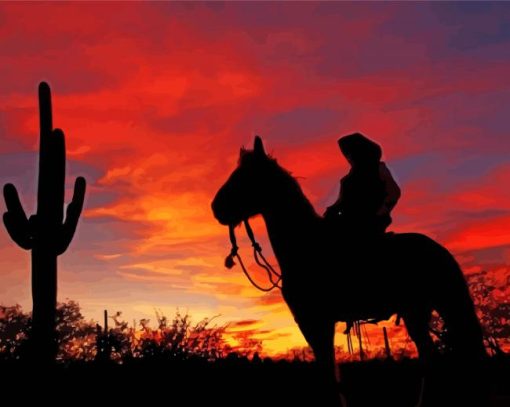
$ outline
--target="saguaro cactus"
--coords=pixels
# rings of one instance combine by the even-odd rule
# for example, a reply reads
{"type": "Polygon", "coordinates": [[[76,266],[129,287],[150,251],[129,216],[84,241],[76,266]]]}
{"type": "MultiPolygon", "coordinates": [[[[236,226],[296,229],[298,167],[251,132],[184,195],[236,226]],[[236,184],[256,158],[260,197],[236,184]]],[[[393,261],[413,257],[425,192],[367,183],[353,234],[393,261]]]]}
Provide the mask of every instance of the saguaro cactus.
{"type": "Polygon", "coordinates": [[[68,205],[64,221],[65,167],[65,144],[63,130],[53,129],[52,122],[51,95],[48,83],[41,82],[39,86],[40,140],[37,204],[37,212],[28,219],[22,206],[15,186],[11,184],[4,185],[4,194],[7,210],[2,218],[12,240],[25,250],[31,250],[32,264],[32,291],[33,305],[31,341],[33,357],[42,362],[51,362],[55,357],[57,351],[55,330],[57,287],[57,256],[64,253],[73,238],[82,209],[87,181],[82,177],[78,177],[75,182],[72,202],[68,205]]]}

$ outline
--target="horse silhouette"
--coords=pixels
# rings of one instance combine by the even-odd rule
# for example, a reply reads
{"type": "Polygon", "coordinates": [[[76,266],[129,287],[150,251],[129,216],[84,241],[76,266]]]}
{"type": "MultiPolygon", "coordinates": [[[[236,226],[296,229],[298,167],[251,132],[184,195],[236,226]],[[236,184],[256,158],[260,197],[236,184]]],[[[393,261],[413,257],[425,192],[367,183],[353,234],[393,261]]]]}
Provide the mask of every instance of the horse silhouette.
{"type": "Polygon", "coordinates": [[[265,152],[262,140],[256,136],[253,150],[241,149],[238,166],[217,193],[212,203],[213,216],[223,225],[234,226],[249,218],[260,214],[264,219],[271,244],[281,271],[283,296],[306,340],[313,350],[319,371],[328,383],[335,385],[334,338],[335,321],[386,319],[395,314],[403,319],[411,339],[415,342],[421,359],[428,360],[435,354],[435,347],[429,333],[429,322],[434,309],[445,321],[452,353],[464,360],[482,360],[485,356],[482,332],[467,285],[460,267],[448,250],[427,236],[418,233],[386,234],[378,244],[376,249],[372,246],[353,248],[347,237],[342,239],[314,209],[294,177],[265,152]]]}

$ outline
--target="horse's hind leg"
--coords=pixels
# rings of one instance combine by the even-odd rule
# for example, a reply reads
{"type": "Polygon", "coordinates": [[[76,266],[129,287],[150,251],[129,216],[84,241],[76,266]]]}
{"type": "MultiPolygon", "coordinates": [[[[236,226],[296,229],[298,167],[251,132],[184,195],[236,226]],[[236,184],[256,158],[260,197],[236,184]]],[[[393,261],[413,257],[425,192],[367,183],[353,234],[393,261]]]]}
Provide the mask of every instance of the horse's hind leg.
{"type": "MultiPolygon", "coordinates": [[[[427,364],[431,361],[436,351],[435,346],[429,333],[429,324],[431,317],[431,309],[416,309],[402,314],[408,332],[411,338],[415,343],[418,350],[420,360],[427,364]]],[[[425,375],[421,379],[419,394],[416,407],[420,407],[424,405],[425,400],[425,375]]]]}
{"type": "Polygon", "coordinates": [[[408,311],[402,314],[408,332],[411,338],[415,343],[418,350],[419,356],[422,361],[429,361],[435,353],[436,349],[432,339],[429,333],[429,324],[431,317],[431,309],[418,309],[416,310],[408,311]]]}
{"type": "Polygon", "coordinates": [[[474,306],[466,284],[462,281],[456,289],[444,294],[438,303],[436,308],[445,323],[447,331],[447,342],[451,350],[449,362],[443,370],[448,371],[449,377],[455,377],[456,386],[450,389],[451,398],[457,400],[456,404],[484,406],[489,404],[490,395],[490,386],[487,375],[485,373],[484,363],[487,356],[484,346],[482,328],[476,315],[474,306]]]}
{"type": "Polygon", "coordinates": [[[465,292],[457,293],[457,297],[447,298],[437,305],[437,310],[445,322],[446,327],[448,331],[447,338],[455,356],[460,361],[464,360],[470,363],[477,363],[481,361],[486,357],[481,326],[475,312],[473,304],[466,287],[465,292]]]}

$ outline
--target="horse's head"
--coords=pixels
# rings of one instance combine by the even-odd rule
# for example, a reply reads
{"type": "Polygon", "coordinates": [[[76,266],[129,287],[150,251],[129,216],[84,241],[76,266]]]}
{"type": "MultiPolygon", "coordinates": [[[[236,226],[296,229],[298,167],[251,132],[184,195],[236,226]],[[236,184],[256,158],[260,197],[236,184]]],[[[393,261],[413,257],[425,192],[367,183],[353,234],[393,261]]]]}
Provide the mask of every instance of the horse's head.
{"type": "Polygon", "coordinates": [[[267,181],[270,168],[273,160],[266,155],[262,141],[260,137],[256,136],[253,150],[241,149],[238,165],[225,183],[217,193],[212,203],[212,209],[215,217],[221,224],[228,225],[236,225],[252,216],[262,213],[264,197],[268,194],[264,193],[263,187],[267,181]]]}

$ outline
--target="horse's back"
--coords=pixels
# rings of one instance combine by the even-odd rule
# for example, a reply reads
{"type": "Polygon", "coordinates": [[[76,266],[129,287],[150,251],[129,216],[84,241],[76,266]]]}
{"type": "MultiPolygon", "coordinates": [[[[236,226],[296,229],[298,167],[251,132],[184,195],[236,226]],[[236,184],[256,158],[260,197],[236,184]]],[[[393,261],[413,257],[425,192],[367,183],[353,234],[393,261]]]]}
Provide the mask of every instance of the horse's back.
{"type": "Polygon", "coordinates": [[[420,233],[390,233],[382,239],[385,240],[384,247],[396,262],[397,268],[406,268],[412,265],[414,270],[419,271],[426,271],[427,276],[435,275],[444,276],[449,273],[457,274],[461,273],[460,268],[453,256],[448,249],[428,236],[420,233]]]}
{"type": "Polygon", "coordinates": [[[448,250],[426,235],[418,233],[390,233],[361,246],[356,246],[355,242],[333,236],[329,236],[327,241],[317,239],[311,243],[309,261],[297,263],[293,267],[297,273],[284,279],[284,296],[288,302],[295,303],[300,307],[311,308],[335,309],[335,314],[342,314],[375,316],[401,312],[402,307],[410,308],[429,301],[441,289],[458,289],[462,282],[463,276],[455,260],[448,250]]]}
{"type": "Polygon", "coordinates": [[[372,247],[363,247],[359,251],[346,254],[351,260],[336,260],[334,264],[338,271],[332,273],[331,264],[326,269],[330,277],[325,280],[324,290],[336,292],[336,297],[342,308],[346,307],[357,310],[363,314],[388,314],[399,312],[404,307],[412,307],[416,304],[422,304],[435,295],[434,291],[441,287],[447,287],[458,286],[459,278],[462,274],[457,264],[448,250],[426,235],[418,233],[390,233],[385,234],[379,241],[372,242],[372,247]]]}
{"type": "Polygon", "coordinates": [[[424,289],[428,289],[434,284],[449,284],[447,280],[463,278],[462,272],[458,264],[451,253],[443,246],[428,236],[420,233],[389,233],[384,236],[382,244],[382,249],[385,254],[383,261],[384,265],[383,269],[389,270],[397,276],[406,280],[411,277],[416,284],[422,284],[424,289]]]}

